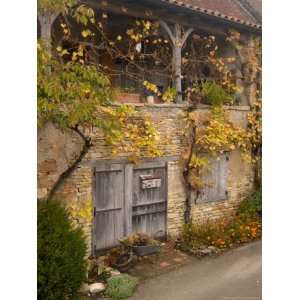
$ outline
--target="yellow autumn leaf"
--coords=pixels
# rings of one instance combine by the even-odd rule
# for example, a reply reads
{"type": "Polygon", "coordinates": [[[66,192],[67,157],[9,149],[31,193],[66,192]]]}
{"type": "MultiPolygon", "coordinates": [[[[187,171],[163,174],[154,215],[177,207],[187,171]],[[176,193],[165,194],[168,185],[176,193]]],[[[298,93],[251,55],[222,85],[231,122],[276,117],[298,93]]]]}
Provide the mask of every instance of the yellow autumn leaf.
{"type": "Polygon", "coordinates": [[[84,38],[85,38],[91,35],[91,31],[88,29],[86,29],[82,31],[81,34],[84,38]]]}

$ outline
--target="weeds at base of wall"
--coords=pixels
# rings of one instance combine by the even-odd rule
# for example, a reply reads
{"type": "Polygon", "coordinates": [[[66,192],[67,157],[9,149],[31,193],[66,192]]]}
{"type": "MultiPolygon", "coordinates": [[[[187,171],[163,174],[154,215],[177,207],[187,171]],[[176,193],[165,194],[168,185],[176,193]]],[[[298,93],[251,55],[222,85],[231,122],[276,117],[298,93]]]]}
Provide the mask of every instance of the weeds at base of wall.
{"type": "Polygon", "coordinates": [[[239,208],[233,219],[220,219],[216,221],[207,221],[203,223],[190,223],[184,225],[181,237],[177,242],[177,247],[181,250],[193,254],[203,256],[204,253],[209,254],[214,251],[217,252],[235,247],[242,244],[256,240],[261,238],[262,232],[261,209],[261,189],[252,194],[240,204],[239,208]],[[207,249],[213,251],[206,251],[207,249]]]}

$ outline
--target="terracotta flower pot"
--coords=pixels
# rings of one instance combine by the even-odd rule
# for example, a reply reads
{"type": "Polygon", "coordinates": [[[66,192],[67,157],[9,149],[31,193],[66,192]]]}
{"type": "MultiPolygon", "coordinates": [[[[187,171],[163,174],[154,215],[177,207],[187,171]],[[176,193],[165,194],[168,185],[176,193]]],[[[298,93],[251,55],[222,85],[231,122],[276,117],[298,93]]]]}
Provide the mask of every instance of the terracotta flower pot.
{"type": "Polygon", "coordinates": [[[140,94],[136,93],[121,93],[116,96],[116,101],[120,102],[121,103],[140,103],[140,94]]]}
{"type": "Polygon", "coordinates": [[[200,95],[193,95],[191,98],[192,101],[197,104],[203,104],[204,102],[204,100],[202,96],[200,95]]]}

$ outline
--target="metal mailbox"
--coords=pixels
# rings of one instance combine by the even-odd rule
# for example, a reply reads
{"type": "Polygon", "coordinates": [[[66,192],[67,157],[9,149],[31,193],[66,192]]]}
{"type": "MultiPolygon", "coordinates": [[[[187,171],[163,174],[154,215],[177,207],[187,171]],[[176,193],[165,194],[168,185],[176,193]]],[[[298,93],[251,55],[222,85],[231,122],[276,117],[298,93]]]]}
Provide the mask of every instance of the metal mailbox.
{"type": "Polygon", "coordinates": [[[161,187],[161,178],[153,176],[154,175],[140,175],[141,183],[141,185],[142,189],[146,189],[157,188],[161,187]]]}

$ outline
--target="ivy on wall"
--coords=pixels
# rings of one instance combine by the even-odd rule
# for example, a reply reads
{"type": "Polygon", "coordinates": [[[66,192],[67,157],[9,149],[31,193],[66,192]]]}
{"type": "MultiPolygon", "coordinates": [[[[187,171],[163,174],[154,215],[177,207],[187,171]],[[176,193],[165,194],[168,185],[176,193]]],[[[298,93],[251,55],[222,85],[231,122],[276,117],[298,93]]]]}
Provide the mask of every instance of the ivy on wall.
{"type": "Polygon", "coordinates": [[[206,186],[202,179],[210,170],[209,158],[219,159],[224,152],[229,152],[238,149],[241,151],[242,157],[246,162],[254,164],[256,168],[261,158],[261,152],[258,150],[261,149],[261,101],[257,100],[248,114],[248,124],[246,128],[235,125],[229,119],[229,117],[222,106],[213,106],[207,115],[195,110],[187,113],[186,120],[187,121],[186,136],[188,140],[188,149],[183,155],[183,159],[185,163],[183,174],[185,180],[187,191],[185,222],[190,222],[190,215],[192,199],[192,191],[196,191],[196,198],[198,197],[198,193],[206,186]]]}

